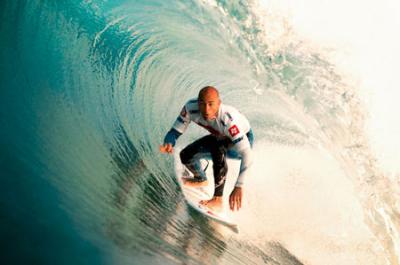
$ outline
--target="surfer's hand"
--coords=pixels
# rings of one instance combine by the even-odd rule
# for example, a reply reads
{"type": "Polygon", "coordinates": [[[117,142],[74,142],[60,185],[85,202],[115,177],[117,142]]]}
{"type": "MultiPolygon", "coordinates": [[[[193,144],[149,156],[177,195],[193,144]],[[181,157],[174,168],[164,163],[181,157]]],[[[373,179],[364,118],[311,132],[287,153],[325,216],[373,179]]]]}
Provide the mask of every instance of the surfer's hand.
{"type": "Polygon", "coordinates": [[[230,209],[233,211],[235,210],[235,206],[236,206],[236,210],[238,210],[241,208],[242,198],[242,187],[235,187],[230,195],[229,200],[230,209]]]}
{"type": "Polygon", "coordinates": [[[161,153],[173,153],[173,148],[172,144],[166,143],[168,144],[161,145],[159,149],[161,153]]]}

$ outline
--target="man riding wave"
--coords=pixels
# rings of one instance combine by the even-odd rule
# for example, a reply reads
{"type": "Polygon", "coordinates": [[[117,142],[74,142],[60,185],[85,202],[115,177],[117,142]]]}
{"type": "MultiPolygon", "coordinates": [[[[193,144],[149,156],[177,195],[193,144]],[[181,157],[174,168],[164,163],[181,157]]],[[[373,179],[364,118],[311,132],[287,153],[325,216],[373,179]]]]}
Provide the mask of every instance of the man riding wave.
{"type": "Polygon", "coordinates": [[[160,146],[160,152],[165,153],[172,153],[177,139],[181,135],[185,132],[190,122],[193,122],[209,131],[211,133],[203,137],[186,146],[180,153],[180,160],[195,177],[189,178],[183,178],[184,185],[192,187],[200,187],[208,185],[207,177],[203,169],[201,168],[200,159],[211,157],[213,164],[213,171],[215,188],[213,197],[209,200],[204,200],[199,203],[211,209],[218,211],[222,210],[223,206],[222,196],[228,169],[226,158],[241,159],[240,171],[234,188],[229,197],[230,210],[238,210],[241,208],[243,193],[243,184],[252,163],[252,147],[254,140],[253,132],[246,117],[233,107],[221,103],[218,90],[214,87],[210,86],[206,86],[200,90],[198,98],[190,100],[184,105],[180,113],[172,127],[165,137],[163,145],[160,146]]]}

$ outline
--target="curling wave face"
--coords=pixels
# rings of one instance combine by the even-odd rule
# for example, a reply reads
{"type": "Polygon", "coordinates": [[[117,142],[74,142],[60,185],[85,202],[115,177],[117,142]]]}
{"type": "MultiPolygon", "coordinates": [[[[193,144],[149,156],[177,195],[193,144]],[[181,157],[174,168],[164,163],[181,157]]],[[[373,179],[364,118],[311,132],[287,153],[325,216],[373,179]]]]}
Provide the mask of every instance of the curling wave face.
{"type": "MultiPolygon", "coordinates": [[[[5,214],[1,222],[10,263],[26,262],[33,259],[39,263],[110,264],[270,264],[331,264],[332,260],[345,264],[398,264],[398,211],[395,207],[395,197],[388,194],[388,183],[375,167],[362,132],[363,111],[358,102],[355,89],[348,85],[324,57],[302,42],[284,39],[272,48],[265,37],[269,32],[260,24],[257,3],[217,1],[25,1],[2,1],[1,8],[1,79],[0,118],[3,126],[0,132],[2,175],[0,201],[5,214]],[[248,182],[248,205],[237,217],[244,232],[234,237],[187,209],[174,177],[173,161],[158,153],[158,146],[186,100],[195,96],[200,87],[211,84],[219,88],[223,101],[240,109],[249,119],[256,135],[254,178],[248,182]],[[331,198],[324,196],[332,190],[331,198]]],[[[183,147],[203,132],[193,129],[179,139],[183,147]]]]}

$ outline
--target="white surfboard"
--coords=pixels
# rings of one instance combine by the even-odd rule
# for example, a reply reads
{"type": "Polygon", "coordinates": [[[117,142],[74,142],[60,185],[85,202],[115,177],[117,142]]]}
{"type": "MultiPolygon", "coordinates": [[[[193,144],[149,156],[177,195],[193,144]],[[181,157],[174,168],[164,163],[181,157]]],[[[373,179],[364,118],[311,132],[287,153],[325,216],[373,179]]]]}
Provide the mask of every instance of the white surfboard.
{"type": "MultiPolygon", "coordinates": [[[[226,211],[218,212],[212,210],[207,207],[200,204],[200,200],[207,200],[212,198],[213,190],[213,185],[211,184],[206,187],[197,188],[189,187],[183,184],[182,178],[185,174],[185,167],[180,163],[179,158],[175,157],[175,170],[177,179],[181,187],[183,194],[188,205],[193,209],[210,219],[225,226],[233,231],[233,232],[238,233],[239,231],[238,226],[233,220],[227,213],[226,211]]],[[[212,172],[207,175],[209,182],[213,182],[212,172]]],[[[210,171],[212,171],[211,167],[210,171]]],[[[209,172],[207,169],[207,173],[209,172]]]]}

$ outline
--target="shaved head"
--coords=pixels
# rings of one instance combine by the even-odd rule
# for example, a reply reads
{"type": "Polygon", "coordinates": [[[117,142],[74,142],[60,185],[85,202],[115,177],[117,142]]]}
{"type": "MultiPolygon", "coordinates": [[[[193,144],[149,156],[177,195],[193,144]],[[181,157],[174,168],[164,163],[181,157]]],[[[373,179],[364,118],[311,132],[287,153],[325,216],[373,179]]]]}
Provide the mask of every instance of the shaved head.
{"type": "Polygon", "coordinates": [[[198,96],[198,101],[199,109],[204,119],[208,120],[212,120],[216,118],[218,114],[219,108],[219,107],[221,103],[218,90],[214,87],[210,86],[206,86],[201,89],[198,96]]]}
{"type": "Polygon", "coordinates": [[[198,96],[199,100],[201,100],[207,97],[211,96],[219,99],[219,94],[218,90],[214,87],[210,86],[206,86],[201,89],[198,96]]]}

